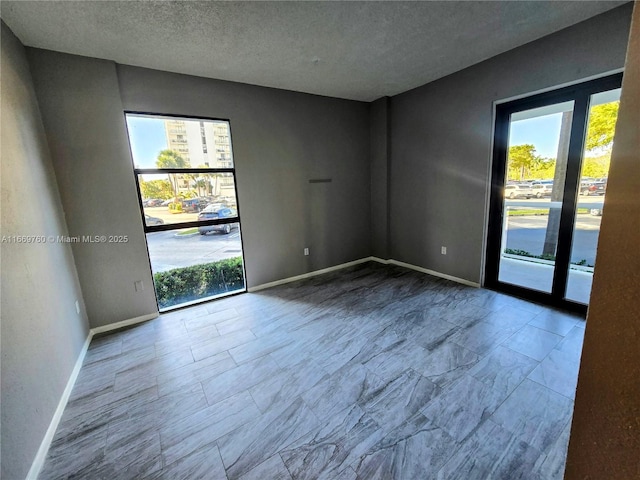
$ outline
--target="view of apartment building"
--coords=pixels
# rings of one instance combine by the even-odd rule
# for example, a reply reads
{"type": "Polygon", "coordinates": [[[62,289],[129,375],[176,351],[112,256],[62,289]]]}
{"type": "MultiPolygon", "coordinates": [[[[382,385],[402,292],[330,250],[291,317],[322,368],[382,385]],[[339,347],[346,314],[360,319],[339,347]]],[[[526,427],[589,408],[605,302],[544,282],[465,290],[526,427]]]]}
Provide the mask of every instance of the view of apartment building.
{"type": "MultiPolygon", "coordinates": [[[[176,119],[164,119],[167,148],[176,152],[193,168],[231,168],[233,164],[231,152],[229,128],[228,124],[224,122],[204,121],[195,122],[176,119]]],[[[210,182],[213,195],[235,197],[232,177],[227,175],[220,175],[210,182]]],[[[184,192],[189,191],[192,186],[187,178],[181,178],[180,190],[184,192]]]]}

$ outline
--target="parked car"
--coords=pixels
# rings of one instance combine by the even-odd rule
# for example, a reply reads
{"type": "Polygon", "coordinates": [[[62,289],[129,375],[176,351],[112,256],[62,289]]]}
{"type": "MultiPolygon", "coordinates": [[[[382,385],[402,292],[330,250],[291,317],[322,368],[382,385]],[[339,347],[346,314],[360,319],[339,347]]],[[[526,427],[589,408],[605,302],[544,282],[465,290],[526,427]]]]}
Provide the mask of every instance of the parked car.
{"type": "Polygon", "coordinates": [[[165,223],[162,219],[145,214],[145,222],[146,226],[150,226],[161,225],[165,223]]]}
{"type": "Polygon", "coordinates": [[[590,179],[582,179],[580,185],[579,190],[579,194],[584,196],[589,195],[589,188],[594,182],[594,180],[590,179]]]}
{"type": "Polygon", "coordinates": [[[603,210],[600,208],[593,208],[595,209],[590,209],[590,214],[594,216],[602,216],[602,214],[603,210]]]}
{"type": "Polygon", "coordinates": [[[545,196],[551,196],[553,188],[553,182],[545,181],[541,181],[539,182],[532,182],[531,186],[532,194],[537,198],[541,198],[545,196]]]}
{"type": "Polygon", "coordinates": [[[521,183],[517,184],[513,183],[514,184],[506,184],[504,191],[504,196],[511,199],[518,198],[531,198],[534,194],[531,187],[531,184],[527,183],[521,183]]]}
{"type": "Polygon", "coordinates": [[[181,201],[182,207],[182,212],[199,212],[206,208],[209,203],[208,199],[200,198],[193,198],[191,199],[186,199],[181,201]]]}
{"type": "Polygon", "coordinates": [[[152,207],[159,206],[162,204],[163,200],[159,199],[148,199],[143,202],[143,206],[146,207],[152,207]]]}
{"type": "MultiPolygon", "coordinates": [[[[233,209],[227,207],[220,204],[212,204],[203,209],[198,216],[198,220],[208,220],[228,218],[232,218],[237,216],[237,212],[233,209]]],[[[238,223],[228,223],[226,224],[199,226],[198,228],[200,235],[206,235],[207,233],[216,231],[225,234],[229,234],[232,228],[238,228],[238,223]]]]}
{"type": "Polygon", "coordinates": [[[606,182],[594,182],[588,187],[588,191],[587,195],[604,195],[606,192],[606,182]]]}

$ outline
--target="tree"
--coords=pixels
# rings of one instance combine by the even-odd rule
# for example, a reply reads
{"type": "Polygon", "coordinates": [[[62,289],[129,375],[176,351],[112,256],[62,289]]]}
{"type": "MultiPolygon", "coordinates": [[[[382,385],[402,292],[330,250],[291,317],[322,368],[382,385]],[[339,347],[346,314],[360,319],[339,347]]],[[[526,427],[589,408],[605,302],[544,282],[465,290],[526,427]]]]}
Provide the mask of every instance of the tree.
{"type": "Polygon", "coordinates": [[[606,154],[598,157],[585,157],[583,161],[582,171],[581,175],[584,177],[598,178],[603,177],[607,177],[609,169],[610,161],[610,154],[606,154]]]}
{"type": "MultiPolygon", "coordinates": [[[[189,168],[189,162],[187,161],[176,152],[172,150],[167,149],[161,151],[157,157],[156,166],[159,168],[189,168]]],[[[178,181],[177,174],[169,173],[168,177],[173,193],[174,198],[178,196],[178,181]]]]}
{"type": "Polygon", "coordinates": [[[166,200],[172,198],[173,194],[172,187],[169,181],[165,180],[157,180],[147,181],[141,180],[140,187],[143,198],[152,199],[150,198],[161,199],[166,200]]]}
{"type": "Polygon", "coordinates": [[[603,149],[610,150],[613,143],[616,124],[619,106],[619,101],[616,101],[591,107],[589,115],[586,144],[586,149],[590,151],[598,149],[603,149]]]}
{"type": "Polygon", "coordinates": [[[535,166],[540,158],[536,155],[535,146],[531,144],[524,144],[522,145],[514,145],[509,148],[508,161],[508,177],[513,180],[518,180],[522,181],[535,166]]]}

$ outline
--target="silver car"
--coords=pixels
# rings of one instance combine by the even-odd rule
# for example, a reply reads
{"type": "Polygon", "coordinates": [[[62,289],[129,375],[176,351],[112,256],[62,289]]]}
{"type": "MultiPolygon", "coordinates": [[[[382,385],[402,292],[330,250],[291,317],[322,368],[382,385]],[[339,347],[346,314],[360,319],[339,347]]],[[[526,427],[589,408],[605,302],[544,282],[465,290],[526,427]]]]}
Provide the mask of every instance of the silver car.
{"type": "Polygon", "coordinates": [[[531,187],[531,184],[527,183],[521,183],[517,184],[513,183],[514,184],[506,184],[504,191],[504,196],[509,199],[522,198],[531,198],[534,194],[531,187]]]}
{"type": "Polygon", "coordinates": [[[531,184],[531,188],[533,195],[537,198],[541,198],[545,196],[551,196],[553,188],[553,182],[541,181],[543,182],[534,182],[531,184]]]}

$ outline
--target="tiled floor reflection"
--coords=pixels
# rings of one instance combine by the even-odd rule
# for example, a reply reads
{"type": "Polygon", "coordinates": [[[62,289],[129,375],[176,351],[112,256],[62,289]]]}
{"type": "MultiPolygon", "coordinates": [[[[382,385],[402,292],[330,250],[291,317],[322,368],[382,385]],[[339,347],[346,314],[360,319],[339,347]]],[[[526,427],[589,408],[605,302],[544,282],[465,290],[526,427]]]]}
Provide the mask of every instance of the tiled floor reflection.
{"type": "Polygon", "coordinates": [[[171,313],[131,329],[93,340],[40,478],[195,479],[545,479],[562,479],[584,326],[583,319],[493,292],[472,288],[400,268],[371,263],[252,294],[246,294],[171,313]]]}

